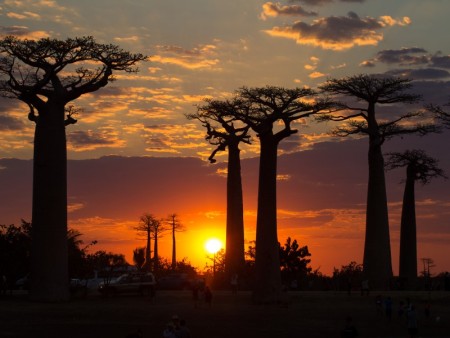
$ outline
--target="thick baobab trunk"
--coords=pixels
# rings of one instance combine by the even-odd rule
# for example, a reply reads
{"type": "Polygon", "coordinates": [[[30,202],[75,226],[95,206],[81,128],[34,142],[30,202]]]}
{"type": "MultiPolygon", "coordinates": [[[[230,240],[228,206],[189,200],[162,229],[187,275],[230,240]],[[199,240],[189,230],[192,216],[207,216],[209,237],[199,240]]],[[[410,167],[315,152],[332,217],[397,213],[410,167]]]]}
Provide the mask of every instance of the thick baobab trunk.
{"type": "Polygon", "coordinates": [[[400,239],[399,277],[405,289],[414,289],[416,285],[417,275],[417,253],[416,230],[415,199],[415,173],[408,165],[407,170],[407,178],[404,192],[401,222],[400,239]]]}
{"type": "Polygon", "coordinates": [[[30,299],[37,301],[47,301],[52,302],[69,300],[68,252],[67,245],[67,166],[66,141],[64,119],[64,106],[53,107],[48,104],[47,111],[40,114],[36,122],[34,145],[33,183],[32,228],[31,274],[30,299]]]}
{"type": "Polygon", "coordinates": [[[367,198],[366,229],[363,264],[365,277],[369,280],[370,287],[374,289],[383,290],[387,289],[391,280],[392,274],[389,226],[385,178],[384,165],[384,161],[380,145],[370,140],[368,159],[369,165],[369,174],[367,198]]]}
{"type": "Polygon", "coordinates": [[[236,273],[240,274],[242,271],[245,263],[244,250],[244,230],[243,207],[243,199],[241,173],[240,160],[240,151],[237,145],[228,145],[228,165],[227,188],[227,211],[226,234],[226,258],[225,263],[226,275],[229,277],[236,273]]]}
{"type": "Polygon", "coordinates": [[[281,281],[279,255],[279,248],[277,236],[277,219],[276,186],[277,164],[277,144],[272,134],[268,135],[260,134],[260,141],[261,146],[260,157],[257,221],[256,237],[255,284],[253,298],[255,302],[262,303],[276,302],[280,299],[281,287],[281,281]]]}

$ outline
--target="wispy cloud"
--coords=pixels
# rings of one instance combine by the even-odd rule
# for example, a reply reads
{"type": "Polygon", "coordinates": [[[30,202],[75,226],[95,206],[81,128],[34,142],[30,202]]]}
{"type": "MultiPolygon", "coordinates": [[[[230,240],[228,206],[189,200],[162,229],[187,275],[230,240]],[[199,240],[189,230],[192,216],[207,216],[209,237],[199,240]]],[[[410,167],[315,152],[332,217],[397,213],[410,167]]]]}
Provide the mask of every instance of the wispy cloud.
{"type": "Polygon", "coordinates": [[[165,64],[171,64],[179,66],[183,68],[194,70],[199,69],[213,69],[219,64],[219,60],[217,57],[217,47],[211,43],[206,45],[199,45],[199,46],[189,50],[176,45],[161,45],[157,46],[158,54],[151,57],[151,61],[153,62],[165,64]]]}
{"type": "Polygon", "coordinates": [[[120,148],[125,146],[125,141],[119,138],[116,132],[111,128],[103,128],[99,131],[76,131],[68,133],[68,149],[76,152],[87,151],[96,149],[101,148],[120,148]]]}

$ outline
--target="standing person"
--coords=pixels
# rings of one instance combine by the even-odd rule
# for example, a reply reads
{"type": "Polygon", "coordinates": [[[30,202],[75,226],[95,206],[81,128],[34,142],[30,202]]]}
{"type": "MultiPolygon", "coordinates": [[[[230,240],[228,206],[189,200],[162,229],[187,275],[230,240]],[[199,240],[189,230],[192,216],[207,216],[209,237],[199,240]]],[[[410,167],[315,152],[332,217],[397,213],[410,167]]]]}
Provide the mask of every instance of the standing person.
{"type": "Polygon", "coordinates": [[[392,300],[390,296],[388,296],[385,300],[385,311],[386,317],[389,323],[390,321],[391,323],[392,315],[392,300]]]}
{"type": "Polygon", "coordinates": [[[364,279],[361,283],[361,295],[362,297],[365,293],[367,297],[369,294],[369,283],[368,279],[364,279]]]}
{"type": "Polygon", "coordinates": [[[194,303],[194,307],[197,308],[198,304],[199,296],[199,283],[197,282],[195,282],[192,287],[192,294],[194,303]]]}
{"type": "Polygon", "coordinates": [[[382,296],[381,295],[377,295],[375,299],[376,307],[376,312],[377,316],[382,316],[383,312],[382,296]]]}
{"type": "Polygon", "coordinates": [[[417,314],[415,310],[415,306],[411,304],[409,309],[407,313],[407,326],[408,332],[411,338],[413,338],[417,336],[418,331],[417,318],[417,314]]]}
{"type": "Polygon", "coordinates": [[[204,295],[205,303],[211,307],[212,305],[212,293],[209,287],[207,286],[206,285],[204,291],[204,295]]]}
{"type": "Polygon", "coordinates": [[[235,296],[237,294],[238,288],[238,274],[236,273],[234,273],[231,278],[231,286],[232,292],[235,296]]]}

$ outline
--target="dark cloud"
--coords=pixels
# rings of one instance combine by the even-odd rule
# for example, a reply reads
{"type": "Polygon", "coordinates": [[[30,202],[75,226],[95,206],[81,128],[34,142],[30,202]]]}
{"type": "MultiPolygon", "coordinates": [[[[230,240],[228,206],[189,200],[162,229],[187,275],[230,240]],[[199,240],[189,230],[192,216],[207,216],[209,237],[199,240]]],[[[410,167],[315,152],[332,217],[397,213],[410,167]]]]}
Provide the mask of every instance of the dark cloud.
{"type": "Polygon", "coordinates": [[[413,47],[411,48],[403,48],[396,50],[383,50],[377,53],[376,60],[385,63],[390,64],[394,63],[411,65],[420,64],[425,64],[429,62],[429,56],[426,50],[422,48],[413,47]]]}
{"type": "Polygon", "coordinates": [[[25,128],[25,123],[20,119],[11,116],[5,115],[0,115],[0,131],[16,131],[21,130],[25,128]]]}
{"type": "Polygon", "coordinates": [[[362,3],[366,1],[364,0],[290,0],[289,2],[293,3],[294,2],[302,3],[302,4],[314,6],[320,6],[324,5],[337,1],[337,2],[356,3],[362,3]]]}
{"type": "Polygon", "coordinates": [[[29,34],[30,32],[31,31],[27,28],[29,27],[21,26],[0,26],[0,35],[6,35],[4,36],[10,35],[19,36],[25,36],[29,34]]]}
{"type": "Polygon", "coordinates": [[[429,81],[419,80],[413,82],[413,91],[422,95],[424,100],[424,102],[431,103],[438,105],[443,105],[450,102],[450,81],[429,81]]]}
{"type": "Polygon", "coordinates": [[[393,76],[399,76],[408,78],[416,80],[421,80],[428,79],[433,80],[438,79],[442,79],[450,77],[450,73],[446,70],[431,68],[423,68],[421,69],[398,69],[387,71],[385,74],[393,76]]]}
{"type": "Polygon", "coordinates": [[[75,148],[84,148],[88,146],[96,146],[94,147],[103,146],[111,146],[117,143],[116,141],[107,137],[104,133],[100,133],[89,131],[75,131],[68,134],[68,142],[75,148]]]}
{"type": "Polygon", "coordinates": [[[262,17],[264,18],[268,17],[285,16],[300,16],[304,17],[313,16],[317,16],[317,12],[311,12],[307,11],[302,7],[297,5],[287,6],[283,6],[278,3],[267,2],[263,6],[263,10],[262,17]]]}
{"type": "Polygon", "coordinates": [[[320,41],[334,45],[338,48],[340,43],[351,43],[352,45],[357,41],[364,41],[371,43],[381,39],[382,38],[373,32],[384,27],[377,19],[369,17],[361,18],[354,12],[349,12],[347,16],[333,16],[321,18],[310,24],[303,22],[297,22],[292,27],[292,31],[299,33],[299,43],[302,39],[311,40],[317,40],[320,45],[320,41]]]}
{"type": "Polygon", "coordinates": [[[433,67],[442,68],[449,68],[450,70],[450,56],[448,55],[441,55],[437,54],[437,55],[432,56],[430,60],[433,67]]]}

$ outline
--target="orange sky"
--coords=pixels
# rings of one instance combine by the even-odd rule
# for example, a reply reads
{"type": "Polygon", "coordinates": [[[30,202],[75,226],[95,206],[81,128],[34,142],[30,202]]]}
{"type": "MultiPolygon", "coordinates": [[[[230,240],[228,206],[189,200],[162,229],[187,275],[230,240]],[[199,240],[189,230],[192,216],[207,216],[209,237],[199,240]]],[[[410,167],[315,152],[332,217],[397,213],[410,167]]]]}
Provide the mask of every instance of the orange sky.
{"type": "MultiPolygon", "coordinates": [[[[85,241],[99,240],[94,249],[104,249],[125,254],[130,261],[133,249],[144,244],[132,230],[143,213],[149,212],[160,218],[176,212],[187,227],[187,232],[178,235],[178,258],[186,257],[196,266],[203,268],[206,262],[204,244],[208,237],[225,237],[225,154],[217,154],[217,165],[209,165],[206,160],[211,151],[202,126],[184,117],[206,98],[225,99],[242,86],[317,87],[329,77],[341,77],[364,73],[409,77],[414,80],[414,91],[425,96],[421,105],[395,108],[395,113],[421,108],[425,103],[445,104],[450,94],[449,1],[398,0],[394,1],[359,0],[305,0],[270,2],[256,0],[234,1],[211,0],[205,1],[42,1],[32,0],[18,1],[0,0],[1,36],[12,34],[21,38],[59,38],[92,35],[99,43],[116,44],[125,50],[150,55],[149,61],[139,65],[139,74],[114,73],[117,80],[97,92],[82,96],[73,104],[82,109],[77,116],[78,123],[67,128],[69,165],[68,174],[69,225],[83,233],[85,241]]],[[[279,240],[283,243],[289,235],[308,247],[312,255],[311,267],[328,274],[334,269],[354,260],[361,264],[363,249],[367,171],[367,140],[334,140],[328,133],[334,125],[303,120],[294,125],[300,132],[281,143],[279,152],[278,211],[279,240]]],[[[17,100],[0,99],[0,223],[20,223],[21,218],[31,220],[31,166],[34,126],[27,118],[28,108],[17,100]]],[[[417,186],[418,257],[429,257],[435,259],[436,271],[450,270],[450,210],[449,181],[439,180],[425,187],[417,186]]],[[[242,147],[246,241],[255,240],[255,231],[259,144],[256,137],[253,145],[242,147]]],[[[447,175],[450,170],[450,131],[437,135],[388,141],[384,152],[418,148],[439,159],[447,175]]],[[[397,272],[399,227],[403,186],[399,183],[405,173],[397,170],[387,174],[393,266],[397,272]]],[[[160,241],[160,253],[170,259],[171,244],[168,235],[160,241]]],[[[380,110],[381,119],[388,110],[380,110]]]]}
{"type": "MultiPolygon", "coordinates": [[[[208,261],[204,245],[207,239],[215,236],[225,242],[226,179],[219,173],[226,164],[222,162],[212,165],[199,159],[189,158],[146,158],[107,157],[98,159],[69,161],[68,172],[69,226],[81,232],[86,243],[94,239],[99,241],[91,250],[105,250],[124,254],[132,263],[132,250],[146,244],[133,230],[143,213],[150,212],[160,219],[177,212],[187,231],[177,234],[177,256],[179,260],[185,257],[195,266],[202,270],[208,261]]],[[[322,143],[311,150],[279,157],[278,206],[278,238],[283,244],[288,236],[297,240],[301,246],[308,245],[311,255],[311,267],[327,274],[351,261],[362,262],[365,216],[366,176],[366,139],[357,141],[322,143]]],[[[418,185],[416,190],[417,210],[419,271],[421,258],[430,257],[436,262],[435,272],[450,270],[449,254],[450,222],[449,180],[437,180],[426,187],[418,185]]],[[[0,160],[0,183],[3,188],[0,192],[0,198],[5,202],[0,205],[3,223],[19,223],[21,217],[30,220],[31,204],[31,161],[17,160],[0,160]]],[[[258,158],[242,160],[245,218],[245,240],[255,240],[258,158]]],[[[404,174],[402,169],[387,173],[388,195],[394,274],[398,270],[399,226],[403,185],[399,184],[404,174]]],[[[447,144],[448,133],[422,138],[393,141],[391,147],[399,147],[405,142],[411,145],[417,142],[425,146],[429,143],[447,144]]],[[[171,237],[167,234],[159,241],[159,251],[161,256],[171,259],[171,237]]],[[[450,158],[442,161],[444,167],[450,165],[450,158]]],[[[437,146],[436,152],[443,151],[437,146]]]]}

